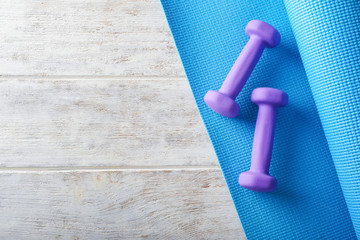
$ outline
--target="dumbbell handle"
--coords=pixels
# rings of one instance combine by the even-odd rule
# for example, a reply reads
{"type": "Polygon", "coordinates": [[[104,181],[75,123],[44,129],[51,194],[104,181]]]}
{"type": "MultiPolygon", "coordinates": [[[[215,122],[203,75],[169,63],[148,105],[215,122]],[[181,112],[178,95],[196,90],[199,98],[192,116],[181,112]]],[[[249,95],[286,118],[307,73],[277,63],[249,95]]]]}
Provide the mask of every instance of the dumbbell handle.
{"type": "Polygon", "coordinates": [[[219,92],[224,94],[234,99],[237,97],[243,87],[250,76],[252,72],[260,58],[265,48],[265,44],[257,35],[252,35],[240,54],[227,76],[224,82],[219,91],[219,92]]]}
{"type": "Polygon", "coordinates": [[[269,170],[271,157],[272,153],[274,136],[275,124],[276,107],[269,104],[259,104],[259,108],[254,137],[252,153],[250,171],[256,172],[260,172],[265,174],[269,174],[269,170]]]}

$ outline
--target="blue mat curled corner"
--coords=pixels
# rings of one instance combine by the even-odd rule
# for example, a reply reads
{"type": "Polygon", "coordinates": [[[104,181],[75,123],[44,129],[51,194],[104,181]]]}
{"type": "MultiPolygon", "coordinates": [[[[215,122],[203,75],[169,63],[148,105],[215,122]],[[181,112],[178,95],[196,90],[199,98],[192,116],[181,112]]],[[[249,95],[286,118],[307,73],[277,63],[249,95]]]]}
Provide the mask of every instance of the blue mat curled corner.
{"type": "Polygon", "coordinates": [[[285,0],[285,4],[279,0],[221,0],[213,1],[161,0],[198,107],[211,139],[244,229],[248,239],[353,239],[360,235],[360,205],[359,95],[360,54],[359,37],[359,1],[353,0],[343,1],[285,0]],[[253,136],[257,111],[257,106],[250,101],[250,93],[256,87],[273,87],[286,91],[289,96],[289,106],[278,110],[274,148],[270,173],[278,179],[278,189],[272,193],[255,193],[240,187],[237,182],[239,174],[249,169],[253,136]],[[248,39],[244,31],[246,24],[253,19],[259,19],[269,23],[278,29],[282,36],[282,43],[274,49],[266,49],[248,82],[237,99],[241,109],[240,115],[234,119],[225,118],[211,111],[202,100],[208,89],[218,89],[248,39]],[[341,43],[344,47],[336,44],[341,43]]]}

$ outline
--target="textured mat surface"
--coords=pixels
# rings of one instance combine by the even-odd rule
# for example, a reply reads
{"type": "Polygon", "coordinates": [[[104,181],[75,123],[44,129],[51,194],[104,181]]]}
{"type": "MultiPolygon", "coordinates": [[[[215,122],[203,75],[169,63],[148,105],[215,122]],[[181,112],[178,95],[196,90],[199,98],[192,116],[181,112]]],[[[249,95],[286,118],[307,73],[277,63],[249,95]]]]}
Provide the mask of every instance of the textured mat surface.
{"type": "MultiPolygon", "coordinates": [[[[244,229],[248,239],[355,239],[355,232],[334,165],[326,138],[292,30],[284,3],[279,0],[242,0],[195,1],[175,0],[161,0],[198,107],[211,139],[244,229]],[[289,105],[278,111],[273,154],[270,173],[278,179],[278,189],[272,193],[255,193],[240,187],[237,181],[240,173],[249,169],[250,163],[252,143],[257,112],[257,106],[250,101],[251,90],[258,87],[274,87],[286,91],[289,96],[289,105]],[[207,90],[219,88],[248,38],[244,31],[246,24],[253,19],[258,19],[268,22],[277,28],[282,36],[282,43],[274,49],[266,49],[248,82],[237,99],[241,107],[241,114],[235,119],[225,118],[211,111],[202,100],[207,90]]],[[[289,12],[294,5],[287,5],[289,12]]]]}
{"type": "Polygon", "coordinates": [[[289,16],[299,48],[323,127],[348,207],[357,235],[360,238],[360,1],[356,0],[336,1],[329,1],[285,0],[289,16]]]}

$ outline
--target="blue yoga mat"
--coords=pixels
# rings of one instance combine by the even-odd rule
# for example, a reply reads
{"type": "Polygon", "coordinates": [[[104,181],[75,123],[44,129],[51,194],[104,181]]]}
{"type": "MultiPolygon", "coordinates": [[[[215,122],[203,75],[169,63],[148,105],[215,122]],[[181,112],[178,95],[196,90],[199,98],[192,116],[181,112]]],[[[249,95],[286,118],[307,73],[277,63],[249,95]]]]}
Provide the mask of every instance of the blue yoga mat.
{"type": "Polygon", "coordinates": [[[360,2],[353,0],[342,1],[290,0],[222,0],[212,1],[162,0],[163,7],[198,107],[217,155],[221,167],[242,224],[248,239],[353,239],[360,235],[360,126],[359,121],[360,85],[360,35],[360,2]],[[278,110],[273,153],[270,172],[278,181],[278,189],[271,193],[252,192],[239,186],[238,177],[240,173],[249,169],[252,144],[257,112],[257,106],[250,101],[251,91],[258,87],[274,87],[287,92],[289,96],[289,106],[278,110]],[[248,39],[244,31],[246,24],[252,19],[259,19],[269,23],[279,30],[282,36],[282,43],[274,49],[266,49],[250,78],[237,99],[241,109],[240,115],[234,119],[223,117],[209,109],[202,100],[208,90],[219,88],[248,39]]]}

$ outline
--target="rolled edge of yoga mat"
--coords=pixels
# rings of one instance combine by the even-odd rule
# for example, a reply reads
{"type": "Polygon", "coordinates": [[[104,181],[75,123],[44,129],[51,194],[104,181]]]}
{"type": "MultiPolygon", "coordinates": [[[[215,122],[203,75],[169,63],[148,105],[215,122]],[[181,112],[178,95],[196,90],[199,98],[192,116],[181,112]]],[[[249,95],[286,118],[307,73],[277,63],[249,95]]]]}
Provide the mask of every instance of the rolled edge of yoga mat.
{"type": "Polygon", "coordinates": [[[328,143],[329,147],[349,211],[357,237],[360,238],[360,4],[359,0],[324,1],[310,0],[284,0],[285,4],[292,27],[299,49],[314,98],[328,143]]]}

